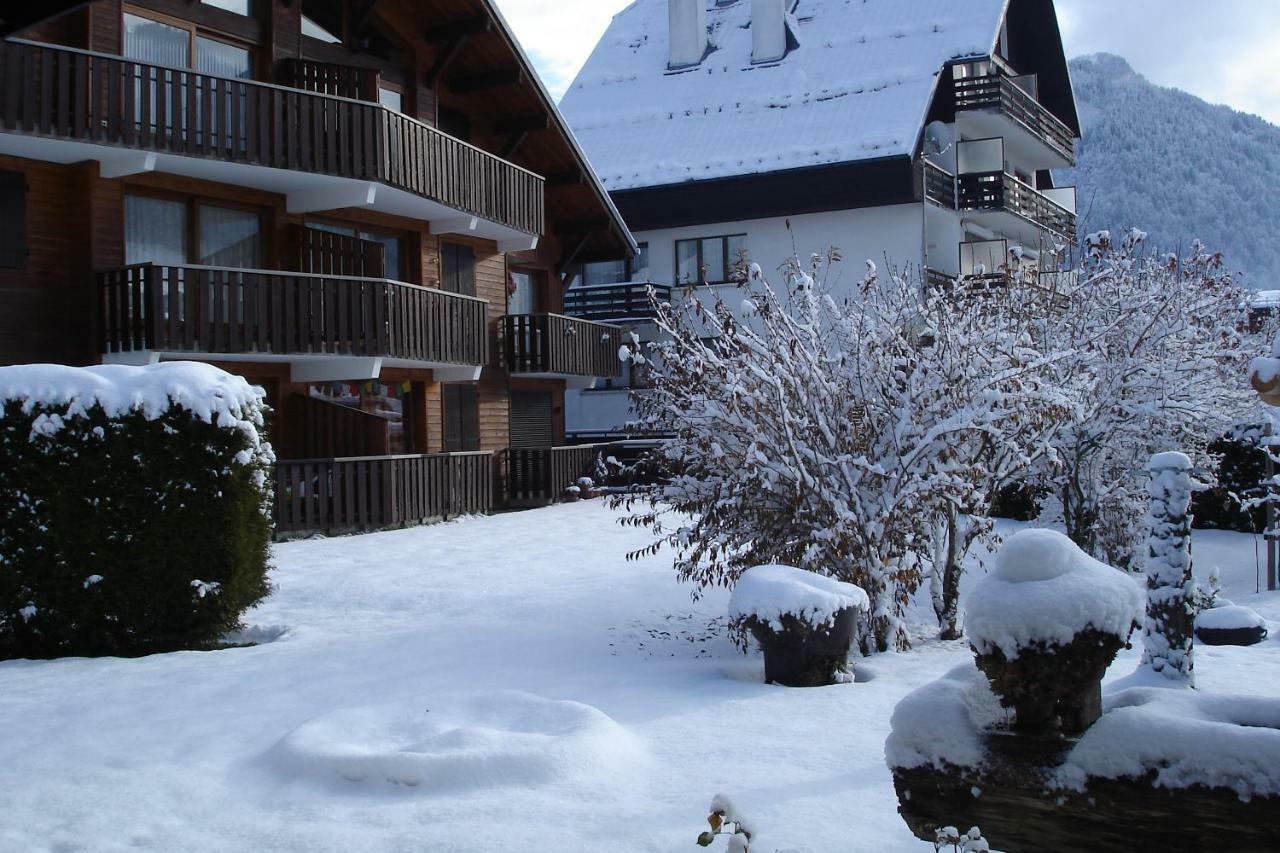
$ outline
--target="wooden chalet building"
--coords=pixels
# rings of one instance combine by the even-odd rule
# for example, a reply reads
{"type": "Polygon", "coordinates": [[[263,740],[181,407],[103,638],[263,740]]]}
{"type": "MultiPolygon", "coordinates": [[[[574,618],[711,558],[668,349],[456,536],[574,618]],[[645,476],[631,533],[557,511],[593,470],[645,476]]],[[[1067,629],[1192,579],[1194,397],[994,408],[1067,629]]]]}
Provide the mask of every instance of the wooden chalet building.
{"type": "Polygon", "coordinates": [[[271,437],[278,455],[277,514],[281,534],[358,530],[553,498],[595,458],[589,451],[563,448],[565,392],[617,373],[618,328],[561,315],[563,284],[586,262],[631,257],[635,242],[491,0],[101,0],[31,4],[0,19],[0,226],[0,363],[135,364],[192,359],[213,362],[264,387],[274,412],[271,437]]]}

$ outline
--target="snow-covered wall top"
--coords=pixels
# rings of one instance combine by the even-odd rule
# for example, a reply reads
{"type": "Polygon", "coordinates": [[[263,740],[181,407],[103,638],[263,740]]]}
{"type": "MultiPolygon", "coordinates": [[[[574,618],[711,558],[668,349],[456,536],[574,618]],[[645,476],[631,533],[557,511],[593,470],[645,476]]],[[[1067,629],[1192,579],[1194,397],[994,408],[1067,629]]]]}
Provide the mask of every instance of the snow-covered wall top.
{"type": "Polygon", "coordinates": [[[911,154],[921,130],[939,72],[948,59],[990,54],[1000,26],[1006,0],[799,0],[794,13],[794,31],[800,44],[778,63],[752,65],[751,3],[743,0],[724,7],[709,1],[710,54],[695,68],[669,73],[667,0],[638,0],[616,16],[559,106],[609,191],[911,154]]]}

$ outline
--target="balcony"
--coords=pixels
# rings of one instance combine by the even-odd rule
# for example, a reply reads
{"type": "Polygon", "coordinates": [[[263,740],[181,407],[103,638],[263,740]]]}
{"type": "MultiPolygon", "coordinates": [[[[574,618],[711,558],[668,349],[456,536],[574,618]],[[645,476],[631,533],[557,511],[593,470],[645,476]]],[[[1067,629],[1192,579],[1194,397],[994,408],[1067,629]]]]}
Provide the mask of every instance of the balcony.
{"type": "Polygon", "coordinates": [[[971,214],[975,220],[983,221],[993,229],[1030,248],[1042,245],[1046,233],[1055,241],[1072,246],[1076,240],[1076,215],[1074,211],[1075,188],[1040,191],[1006,171],[961,173],[957,181],[957,208],[971,214]]]}
{"type": "Polygon", "coordinates": [[[221,361],[285,362],[291,365],[294,382],[377,379],[383,366],[434,369],[437,380],[474,380],[487,359],[486,301],[385,279],[196,266],[142,264],[98,273],[105,362],[146,363],[164,357],[221,361]]]}
{"type": "Polygon", "coordinates": [[[650,322],[656,317],[649,295],[651,287],[658,302],[669,302],[672,289],[671,285],[658,285],[647,282],[629,282],[625,283],[580,286],[571,289],[564,294],[565,314],[579,319],[598,322],[631,323],[650,322]]]}
{"type": "Polygon", "coordinates": [[[1035,169],[1062,168],[1075,164],[1075,132],[1038,101],[1038,79],[1036,75],[1009,76],[989,62],[953,65],[953,90],[957,129],[963,137],[1005,137],[1018,148],[1017,155],[1035,169]],[[982,73],[961,76],[974,69],[982,73]]]}
{"type": "Polygon", "coordinates": [[[956,192],[955,175],[927,159],[921,159],[917,178],[917,198],[948,210],[956,210],[956,192]]]}
{"type": "Polygon", "coordinates": [[[554,314],[505,315],[502,324],[505,367],[513,376],[564,379],[574,388],[590,388],[597,378],[619,377],[622,367],[617,353],[624,340],[621,327],[554,314]]]}
{"type": "Polygon", "coordinates": [[[489,512],[494,506],[492,453],[448,454],[344,458],[278,462],[275,468],[275,530],[277,539],[318,534],[351,533],[420,523],[462,515],[489,512]]]}
{"type": "Polygon", "coordinates": [[[258,188],[286,195],[290,213],[358,207],[430,221],[435,233],[465,233],[498,241],[502,250],[530,249],[544,229],[543,178],[379,104],[310,91],[144,63],[108,55],[27,42],[0,41],[0,153],[58,163],[99,160],[104,178],[156,171],[258,188]]]}

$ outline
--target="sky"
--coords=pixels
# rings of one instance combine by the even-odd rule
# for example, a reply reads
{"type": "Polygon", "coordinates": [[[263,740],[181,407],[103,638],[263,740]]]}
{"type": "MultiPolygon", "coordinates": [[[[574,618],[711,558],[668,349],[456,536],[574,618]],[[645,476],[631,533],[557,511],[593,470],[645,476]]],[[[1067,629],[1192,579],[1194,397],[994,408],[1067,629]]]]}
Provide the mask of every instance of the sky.
{"type": "MultiPolygon", "coordinates": [[[[1280,0],[1058,0],[1057,5],[1069,56],[1105,51],[1121,55],[1140,73],[1159,85],[1177,87],[1213,103],[1220,103],[1261,116],[1280,126],[1280,0]]],[[[629,5],[629,0],[496,0],[554,95],[562,95],[606,28],[613,14],[629,5]]]]}

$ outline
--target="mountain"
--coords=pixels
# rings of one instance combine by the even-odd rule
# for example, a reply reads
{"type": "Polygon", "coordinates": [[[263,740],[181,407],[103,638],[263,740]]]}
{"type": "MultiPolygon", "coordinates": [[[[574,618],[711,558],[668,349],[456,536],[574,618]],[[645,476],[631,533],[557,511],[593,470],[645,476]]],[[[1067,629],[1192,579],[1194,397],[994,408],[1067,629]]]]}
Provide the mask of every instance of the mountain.
{"type": "Polygon", "coordinates": [[[1228,266],[1244,274],[1242,284],[1257,289],[1280,288],[1280,128],[1258,117],[1211,104],[1179,90],[1156,86],[1132,69],[1122,58],[1107,53],[1073,59],[1070,65],[1084,132],[1076,168],[1055,173],[1057,184],[1078,186],[1082,233],[1136,226],[1150,234],[1149,245],[1163,249],[1185,249],[1194,238],[1225,254],[1228,266]]]}

